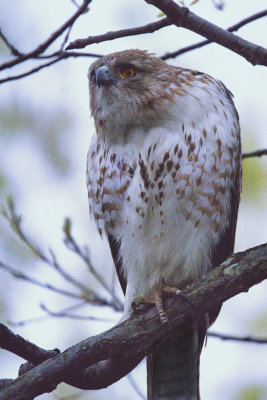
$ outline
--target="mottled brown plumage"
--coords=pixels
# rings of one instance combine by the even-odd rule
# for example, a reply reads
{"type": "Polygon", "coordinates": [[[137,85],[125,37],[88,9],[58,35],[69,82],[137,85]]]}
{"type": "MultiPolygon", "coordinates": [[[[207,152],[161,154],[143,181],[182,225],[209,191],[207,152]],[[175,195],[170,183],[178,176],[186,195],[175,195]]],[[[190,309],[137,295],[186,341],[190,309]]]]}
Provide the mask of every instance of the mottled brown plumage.
{"type": "MultiPolygon", "coordinates": [[[[122,287],[126,290],[125,317],[129,314],[134,297],[141,297],[148,301],[157,301],[163,320],[167,319],[162,308],[161,295],[167,286],[182,289],[188,283],[198,279],[206,271],[219,265],[233,250],[241,181],[240,142],[238,116],[232,101],[232,94],[221,82],[206,74],[169,65],[143,51],[137,50],[127,50],[104,57],[92,64],[89,71],[90,107],[95,121],[96,133],[89,150],[87,180],[90,211],[96,222],[100,233],[106,232],[122,287]]],[[[179,332],[167,338],[151,356],[149,366],[149,399],[198,399],[198,360],[207,326],[207,316],[185,327],[184,334],[179,332]],[[187,349],[185,354],[181,348],[187,349]]],[[[215,318],[215,313],[209,319],[215,318]]]]}

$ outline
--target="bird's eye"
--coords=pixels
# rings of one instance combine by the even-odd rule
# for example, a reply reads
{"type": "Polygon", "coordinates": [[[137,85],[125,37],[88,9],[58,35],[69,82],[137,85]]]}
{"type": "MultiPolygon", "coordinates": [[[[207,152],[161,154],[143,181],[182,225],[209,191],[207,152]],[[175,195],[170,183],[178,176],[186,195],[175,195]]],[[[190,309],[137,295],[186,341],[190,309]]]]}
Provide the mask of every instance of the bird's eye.
{"type": "Polygon", "coordinates": [[[126,68],[122,69],[119,75],[121,79],[129,78],[134,76],[136,73],[135,69],[131,67],[132,68],[126,68]]]}

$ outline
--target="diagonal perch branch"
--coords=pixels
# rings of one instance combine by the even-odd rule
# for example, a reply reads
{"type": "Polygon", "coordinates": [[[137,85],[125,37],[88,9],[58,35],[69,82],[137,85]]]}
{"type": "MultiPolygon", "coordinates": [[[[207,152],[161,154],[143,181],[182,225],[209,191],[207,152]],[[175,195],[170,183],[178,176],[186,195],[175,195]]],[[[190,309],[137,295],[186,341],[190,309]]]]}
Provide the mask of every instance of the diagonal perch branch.
{"type": "MultiPolygon", "coordinates": [[[[174,58],[191,50],[198,49],[209,44],[213,43],[212,41],[208,40],[204,40],[199,42],[198,42],[188,46],[184,47],[172,52],[168,52],[161,56],[162,59],[165,60],[172,58],[174,58]]],[[[227,31],[232,32],[234,32],[238,30],[249,23],[259,19],[260,18],[267,16],[267,10],[263,10],[244,19],[235,24],[228,28],[227,27],[227,31]]]]}
{"type": "Polygon", "coordinates": [[[185,7],[181,7],[172,0],[144,0],[149,4],[153,5],[162,11],[176,26],[185,28],[190,30],[207,38],[207,39],[217,43],[229,49],[245,58],[254,65],[262,65],[267,66],[267,49],[257,45],[221,28],[198,16],[185,7]]]}
{"type": "MultiPolygon", "coordinates": [[[[95,387],[94,374],[90,370],[95,372],[97,368],[96,364],[104,360],[108,364],[111,358],[110,365],[115,366],[111,362],[123,354],[124,360],[142,357],[150,352],[153,345],[165,335],[171,328],[182,329],[183,324],[190,319],[201,315],[239,293],[246,291],[252,286],[267,278],[267,244],[233,255],[217,268],[211,271],[196,284],[186,288],[184,292],[193,306],[189,305],[180,299],[170,299],[165,303],[170,322],[167,326],[160,323],[157,312],[154,307],[147,310],[141,310],[127,320],[99,335],[89,338],[78,344],[68,349],[63,353],[44,362],[18,378],[6,386],[0,394],[0,400],[19,400],[27,398],[33,398],[52,389],[63,380],[79,386],[79,373],[87,368],[88,374],[87,380],[81,383],[80,387],[89,389],[95,387]]],[[[99,387],[107,387],[107,382],[101,381],[101,374],[99,375],[99,387]]],[[[108,384],[113,383],[109,380],[108,384]]]]}

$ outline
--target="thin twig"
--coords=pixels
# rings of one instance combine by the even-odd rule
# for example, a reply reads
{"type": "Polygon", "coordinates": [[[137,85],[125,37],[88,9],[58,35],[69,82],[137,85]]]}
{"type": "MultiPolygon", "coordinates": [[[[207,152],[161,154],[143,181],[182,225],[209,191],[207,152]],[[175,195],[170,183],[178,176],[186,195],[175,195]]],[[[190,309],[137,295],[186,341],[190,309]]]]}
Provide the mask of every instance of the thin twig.
{"type": "Polygon", "coordinates": [[[80,247],[72,235],[71,230],[71,222],[69,218],[66,218],[63,227],[64,236],[63,240],[67,248],[72,251],[76,254],[84,261],[88,268],[90,272],[107,292],[111,296],[114,303],[118,308],[118,310],[123,310],[123,305],[119,298],[115,294],[111,288],[107,285],[105,281],[102,277],[97,271],[92,264],[91,259],[89,253],[89,249],[86,247],[83,249],[80,247]]]}
{"type": "MultiPolygon", "coordinates": [[[[204,40],[185,47],[173,52],[169,52],[160,57],[161,59],[166,60],[172,58],[174,58],[180,55],[195,49],[198,49],[209,44],[215,42],[208,40],[204,40]]],[[[267,16],[267,10],[263,10],[263,11],[257,13],[251,16],[246,18],[232,26],[228,28],[227,27],[227,31],[232,32],[236,31],[247,24],[254,21],[266,16],[267,16]]]]}
{"type": "Polygon", "coordinates": [[[50,54],[44,54],[36,56],[35,59],[39,59],[37,60],[43,59],[47,59],[61,56],[63,58],[61,59],[66,59],[70,57],[75,57],[73,58],[82,57],[89,57],[100,58],[104,56],[103,54],[93,53],[86,52],[72,51],[67,51],[69,52],[63,51],[56,51],[50,54]]]}
{"type": "Polygon", "coordinates": [[[242,155],[242,159],[244,159],[254,157],[260,157],[264,155],[267,155],[267,149],[261,149],[263,150],[258,150],[253,152],[243,153],[242,155]]]}
{"type": "Polygon", "coordinates": [[[33,253],[35,255],[42,260],[42,261],[47,262],[47,257],[36,244],[34,244],[32,240],[30,240],[24,232],[21,227],[22,217],[18,214],[17,213],[15,209],[15,205],[13,200],[12,197],[8,197],[7,200],[6,207],[2,205],[1,212],[1,213],[5,219],[9,222],[11,228],[14,232],[19,238],[33,253]]]}
{"type": "Polygon", "coordinates": [[[66,312],[60,311],[57,312],[49,310],[44,304],[41,304],[40,306],[43,311],[44,311],[50,316],[58,318],[67,318],[81,320],[95,321],[104,322],[114,322],[114,319],[103,318],[99,317],[89,316],[83,316],[75,314],[71,314],[70,312],[66,312]]]}
{"type": "MultiPolygon", "coordinates": [[[[67,272],[64,268],[60,266],[51,250],[50,249],[51,259],[47,257],[43,251],[26,235],[21,226],[21,217],[16,213],[14,203],[11,197],[7,201],[7,208],[2,207],[2,214],[7,220],[13,230],[20,239],[33,253],[36,256],[42,261],[54,269],[68,282],[81,290],[81,294],[77,294],[61,289],[57,288],[53,285],[46,283],[45,284],[34,278],[29,277],[29,276],[2,263],[1,262],[0,266],[13,275],[34,284],[57,292],[69,296],[77,298],[84,299],[93,304],[104,305],[108,305],[112,307],[116,310],[121,310],[123,306],[113,299],[110,302],[103,298],[93,290],[87,287],[78,281],[67,272]]],[[[87,256],[87,264],[91,263],[89,256],[87,256]]],[[[103,282],[103,286],[106,290],[106,287],[103,282]]]]}
{"type": "Polygon", "coordinates": [[[15,80],[21,79],[28,76],[40,71],[41,70],[50,66],[54,64],[63,59],[63,57],[58,57],[58,58],[49,62],[39,65],[39,66],[29,70],[29,71],[19,74],[13,76],[9,76],[0,80],[0,84],[15,80]]]}
{"type": "Polygon", "coordinates": [[[67,59],[70,57],[91,57],[100,58],[104,55],[102,55],[91,53],[69,52],[54,52],[56,53],[50,55],[44,56],[37,56],[33,58],[40,59],[44,59],[51,58],[55,56],[58,57],[53,60],[49,62],[39,65],[39,66],[29,70],[29,71],[16,75],[11,76],[1,79],[0,80],[0,84],[15,80],[21,79],[28,76],[40,71],[41,70],[50,66],[62,60],[67,59]]]}
{"type": "MultiPolygon", "coordinates": [[[[50,315],[45,314],[45,315],[38,317],[20,321],[14,322],[16,321],[11,321],[9,320],[8,322],[10,326],[24,326],[33,323],[35,323],[46,320],[51,317],[50,316],[50,315]]],[[[58,312],[67,313],[77,309],[84,305],[88,305],[88,301],[87,300],[83,300],[83,301],[69,307],[65,308],[58,312]]],[[[42,306],[42,305],[43,304],[39,305],[42,306]]]]}
{"type": "Polygon", "coordinates": [[[48,259],[47,258],[46,263],[54,268],[66,281],[70,283],[74,286],[81,290],[81,292],[90,298],[92,296],[92,292],[88,287],[72,276],[64,269],[60,266],[56,259],[56,257],[52,250],[50,248],[50,253],[52,258],[52,262],[48,259]]]}
{"type": "Polygon", "coordinates": [[[208,332],[207,336],[216,338],[227,341],[234,341],[250,343],[265,344],[267,344],[267,338],[259,338],[251,336],[240,336],[225,334],[213,332],[208,332]]]}
{"type": "Polygon", "coordinates": [[[73,25],[71,25],[68,29],[64,39],[61,45],[60,50],[60,51],[64,51],[64,48],[69,38],[73,25]]]}
{"type": "Polygon", "coordinates": [[[62,33],[71,26],[72,26],[79,16],[84,13],[84,12],[87,8],[89,4],[92,0],[84,0],[84,1],[80,8],[60,27],[55,31],[41,44],[36,48],[28,53],[22,55],[10,61],[6,62],[1,65],[0,66],[0,71],[5,69],[10,68],[25,61],[33,58],[44,52],[62,33]]]}
{"type": "Polygon", "coordinates": [[[72,42],[67,46],[66,50],[76,49],[80,49],[92,44],[116,39],[124,37],[139,35],[144,34],[151,33],[168,26],[173,24],[169,19],[165,17],[160,20],[153,22],[143,26],[115,31],[111,31],[104,34],[99,35],[95,36],[90,36],[84,39],[78,39],[72,42]]]}
{"type": "MultiPolygon", "coordinates": [[[[89,302],[91,302],[91,299],[87,299],[86,295],[81,294],[77,294],[57,287],[49,283],[44,283],[24,273],[19,270],[7,265],[1,261],[0,262],[0,267],[11,275],[18,279],[23,280],[34,285],[54,292],[65,296],[77,299],[84,299],[88,301],[89,302]]],[[[93,302],[91,303],[96,304],[111,305],[107,301],[103,299],[101,302],[93,302]]]]}
{"type": "Polygon", "coordinates": [[[17,50],[14,46],[15,45],[12,45],[0,29],[0,38],[2,38],[2,39],[11,52],[11,54],[13,54],[15,56],[21,57],[23,54],[17,50]]]}

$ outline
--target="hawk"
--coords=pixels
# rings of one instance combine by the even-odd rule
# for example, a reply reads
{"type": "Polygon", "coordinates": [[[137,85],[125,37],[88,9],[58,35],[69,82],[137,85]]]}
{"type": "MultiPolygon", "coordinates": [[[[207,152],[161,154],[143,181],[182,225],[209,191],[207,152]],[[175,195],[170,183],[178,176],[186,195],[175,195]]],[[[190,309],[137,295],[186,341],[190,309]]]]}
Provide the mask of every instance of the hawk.
{"type": "MultiPolygon", "coordinates": [[[[203,273],[221,264],[233,251],[241,183],[241,153],[239,119],[230,92],[222,82],[202,72],[172,66],[145,51],[136,49],[112,53],[94,62],[89,69],[90,108],[95,124],[96,134],[92,140],[88,153],[87,182],[90,213],[94,217],[99,233],[107,236],[120,282],[125,295],[124,317],[129,315],[134,298],[142,298],[157,305],[163,323],[167,320],[162,303],[162,293],[167,292],[177,294],[188,284],[197,281],[203,273]]],[[[148,399],[199,400],[199,358],[208,325],[215,319],[219,310],[210,315],[204,315],[175,332],[168,334],[154,349],[148,360],[148,399]]]]}

